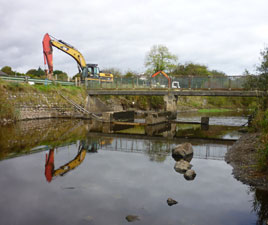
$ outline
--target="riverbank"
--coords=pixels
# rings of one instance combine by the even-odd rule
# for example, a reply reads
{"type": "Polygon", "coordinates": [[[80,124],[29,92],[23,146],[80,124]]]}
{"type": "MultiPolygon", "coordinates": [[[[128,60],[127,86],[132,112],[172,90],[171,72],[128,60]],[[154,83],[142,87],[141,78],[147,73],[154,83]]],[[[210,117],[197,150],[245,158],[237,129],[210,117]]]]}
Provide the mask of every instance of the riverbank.
{"type": "Polygon", "coordinates": [[[60,95],[62,95],[79,105],[85,107],[87,103],[86,101],[87,97],[86,91],[84,89],[77,87],[65,87],[54,85],[33,85],[18,83],[6,82],[0,80],[0,123],[4,124],[9,123],[20,120],[40,119],[47,118],[78,118],[83,116],[80,112],[74,109],[75,108],[60,95]]]}
{"type": "Polygon", "coordinates": [[[258,171],[258,155],[257,150],[263,147],[260,141],[260,133],[246,133],[232,146],[227,153],[225,157],[226,162],[233,167],[233,174],[235,178],[243,183],[256,187],[261,189],[268,190],[268,173],[262,172],[264,173],[258,171]]]}

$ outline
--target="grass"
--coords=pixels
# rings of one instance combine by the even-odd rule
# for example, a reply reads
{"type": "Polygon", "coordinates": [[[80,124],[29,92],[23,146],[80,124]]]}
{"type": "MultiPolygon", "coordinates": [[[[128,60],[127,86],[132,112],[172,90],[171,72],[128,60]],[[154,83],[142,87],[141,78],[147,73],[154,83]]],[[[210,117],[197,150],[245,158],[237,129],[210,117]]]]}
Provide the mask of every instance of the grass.
{"type": "Polygon", "coordinates": [[[84,105],[87,94],[86,89],[79,87],[72,86],[50,85],[30,85],[25,83],[9,82],[0,79],[0,119],[8,119],[15,120],[19,118],[20,112],[17,110],[22,106],[34,107],[37,105],[45,105],[50,106],[57,105],[61,107],[67,107],[71,105],[59,95],[58,95],[57,91],[60,91],[63,95],[72,100],[78,104],[84,105]]]}
{"type": "Polygon", "coordinates": [[[203,113],[211,113],[224,112],[228,112],[233,110],[227,109],[199,109],[198,112],[203,113]]]}

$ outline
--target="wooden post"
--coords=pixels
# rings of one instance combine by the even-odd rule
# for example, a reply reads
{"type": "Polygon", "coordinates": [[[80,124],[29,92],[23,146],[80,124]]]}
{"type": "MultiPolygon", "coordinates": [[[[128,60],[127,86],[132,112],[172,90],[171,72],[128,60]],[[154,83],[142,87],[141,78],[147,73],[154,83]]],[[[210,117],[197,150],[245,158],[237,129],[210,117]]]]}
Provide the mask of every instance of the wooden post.
{"type": "Polygon", "coordinates": [[[201,117],[201,124],[208,125],[209,125],[209,117],[201,117]]]}
{"type": "Polygon", "coordinates": [[[134,80],[134,78],[132,78],[132,88],[135,89],[134,80]]]}
{"type": "Polygon", "coordinates": [[[229,76],[229,80],[228,89],[231,90],[231,78],[229,76]]]}
{"type": "Polygon", "coordinates": [[[208,130],[209,128],[209,117],[201,117],[201,130],[208,130]]]}
{"type": "Polygon", "coordinates": [[[76,78],[75,76],[75,86],[78,86],[77,76],[76,78]]]}
{"type": "Polygon", "coordinates": [[[188,89],[191,89],[191,83],[192,77],[190,76],[188,76],[188,80],[189,78],[188,83],[188,89]]]}
{"type": "Polygon", "coordinates": [[[210,91],[211,87],[211,77],[209,75],[208,80],[208,88],[210,91]]]}

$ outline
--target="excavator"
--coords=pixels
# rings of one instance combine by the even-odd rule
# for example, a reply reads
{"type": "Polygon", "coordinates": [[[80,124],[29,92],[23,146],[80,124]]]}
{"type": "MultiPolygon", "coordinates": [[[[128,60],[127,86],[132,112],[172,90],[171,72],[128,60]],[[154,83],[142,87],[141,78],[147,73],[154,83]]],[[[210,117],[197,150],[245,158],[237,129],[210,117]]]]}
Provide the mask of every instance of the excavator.
{"type": "Polygon", "coordinates": [[[52,36],[47,33],[44,36],[42,43],[43,44],[44,64],[49,66],[48,67],[47,76],[51,81],[53,78],[53,48],[51,47],[55,47],[58,49],[71,56],[77,62],[78,66],[79,73],[81,74],[81,79],[83,80],[87,79],[88,80],[94,80],[99,81],[99,80],[107,82],[113,82],[113,74],[106,73],[102,73],[99,71],[98,64],[87,64],[83,56],[76,48],[69,44],[61,40],[59,40],[52,36]]]}
{"type": "Polygon", "coordinates": [[[54,161],[54,153],[55,149],[54,148],[50,149],[49,154],[46,154],[45,171],[45,175],[47,182],[51,182],[53,178],[55,178],[59,176],[63,176],[69,172],[73,170],[81,164],[84,160],[87,152],[92,153],[97,153],[98,147],[99,149],[99,145],[97,142],[89,143],[88,143],[84,141],[80,141],[78,152],[74,159],[56,169],[55,170],[54,161]]]}

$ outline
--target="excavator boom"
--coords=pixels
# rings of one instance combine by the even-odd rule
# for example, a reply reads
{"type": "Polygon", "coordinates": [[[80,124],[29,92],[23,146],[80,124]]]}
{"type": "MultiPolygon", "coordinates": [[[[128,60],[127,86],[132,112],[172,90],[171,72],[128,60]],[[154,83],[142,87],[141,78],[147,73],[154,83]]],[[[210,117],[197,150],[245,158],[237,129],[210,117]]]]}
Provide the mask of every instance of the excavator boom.
{"type": "Polygon", "coordinates": [[[53,75],[53,51],[52,47],[55,47],[71,56],[71,57],[75,59],[78,64],[80,71],[82,71],[83,76],[86,77],[88,72],[88,68],[87,67],[86,62],[82,54],[76,49],[72,46],[63,41],[57,39],[51,36],[47,33],[44,35],[43,42],[43,47],[44,59],[44,63],[48,65],[49,73],[49,74],[53,75]]]}
{"type": "Polygon", "coordinates": [[[47,64],[49,69],[49,73],[52,74],[53,72],[53,51],[51,43],[51,39],[49,35],[46,33],[44,37],[42,42],[43,46],[44,62],[45,66],[47,64]]]}

